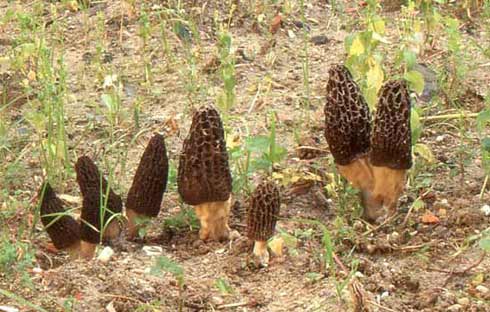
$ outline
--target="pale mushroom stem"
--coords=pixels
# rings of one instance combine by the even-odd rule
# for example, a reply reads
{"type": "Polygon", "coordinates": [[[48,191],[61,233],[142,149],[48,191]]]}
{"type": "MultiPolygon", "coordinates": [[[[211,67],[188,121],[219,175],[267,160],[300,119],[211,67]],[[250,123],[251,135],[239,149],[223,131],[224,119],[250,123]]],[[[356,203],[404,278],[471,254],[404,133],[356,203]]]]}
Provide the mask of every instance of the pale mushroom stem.
{"type": "Polygon", "coordinates": [[[84,241],[82,240],[80,244],[80,257],[86,260],[89,260],[93,258],[95,254],[96,246],[97,245],[86,241],[84,241]]]}
{"type": "Polygon", "coordinates": [[[365,216],[371,220],[375,220],[382,215],[386,213],[391,216],[395,212],[398,199],[403,191],[406,181],[406,176],[407,170],[401,169],[393,169],[386,167],[376,166],[372,166],[374,181],[374,186],[372,192],[363,192],[363,199],[365,202],[365,216]]]}
{"type": "Polygon", "coordinates": [[[128,236],[129,238],[133,238],[137,236],[140,225],[137,224],[137,220],[140,216],[141,215],[131,209],[127,209],[126,212],[126,216],[128,220],[127,227],[128,225],[128,236]]]}
{"type": "Polygon", "coordinates": [[[78,241],[66,248],[66,252],[67,251],[69,255],[71,260],[75,260],[80,258],[80,249],[81,245],[80,241],[78,241]]]}
{"type": "Polygon", "coordinates": [[[231,205],[231,195],[228,200],[224,201],[209,202],[194,206],[195,208],[196,216],[200,219],[201,228],[199,234],[200,240],[225,240],[229,238],[230,229],[228,223],[231,205]]]}
{"type": "Polygon", "coordinates": [[[261,264],[263,265],[267,265],[269,263],[269,259],[270,257],[267,248],[267,241],[255,241],[254,246],[253,252],[259,259],[261,264]]]}
{"type": "Polygon", "coordinates": [[[341,175],[345,178],[356,188],[360,189],[364,191],[371,192],[374,186],[374,180],[372,167],[368,160],[367,156],[355,160],[347,165],[337,165],[339,171],[341,175]]]}

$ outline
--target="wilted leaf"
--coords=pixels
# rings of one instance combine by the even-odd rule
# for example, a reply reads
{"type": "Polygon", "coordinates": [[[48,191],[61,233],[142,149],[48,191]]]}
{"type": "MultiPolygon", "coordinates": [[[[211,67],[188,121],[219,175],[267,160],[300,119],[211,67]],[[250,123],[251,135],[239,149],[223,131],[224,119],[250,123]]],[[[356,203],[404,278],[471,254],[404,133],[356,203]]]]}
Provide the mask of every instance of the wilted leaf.
{"type": "Polygon", "coordinates": [[[357,56],[361,55],[365,52],[365,48],[362,42],[359,37],[360,36],[356,36],[352,43],[352,44],[349,51],[349,55],[352,56],[357,56]]]}
{"type": "Polygon", "coordinates": [[[270,32],[273,34],[275,34],[279,29],[281,27],[282,17],[280,14],[278,14],[272,19],[270,27],[270,32]]]}
{"type": "Polygon", "coordinates": [[[440,219],[436,216],[430,212],[427,212],[427,213],[423,215],[421,221],[425,224],[436,224],[440,222],[440,219]]]}

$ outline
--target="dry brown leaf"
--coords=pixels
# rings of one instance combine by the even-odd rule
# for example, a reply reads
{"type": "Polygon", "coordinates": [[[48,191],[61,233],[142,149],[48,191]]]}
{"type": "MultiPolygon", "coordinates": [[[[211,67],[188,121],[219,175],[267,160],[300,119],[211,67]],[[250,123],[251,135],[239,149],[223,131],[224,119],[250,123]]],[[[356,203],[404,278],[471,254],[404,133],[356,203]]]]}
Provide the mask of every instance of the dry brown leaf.
{"type": "Polygon", "coordinates": [[[281,27],[282,17],[280,14],[278,14],[272,19],[270,27],[270,32],[273,34],[275,34],[279,29],[281,27]]]}
{"type": "Polygon", "coordinates": [[[427,224],[436,224],[440,222],[440,219],[436,216],[430,212],[428,212],[422,216],[422,223],[427,224]]]}

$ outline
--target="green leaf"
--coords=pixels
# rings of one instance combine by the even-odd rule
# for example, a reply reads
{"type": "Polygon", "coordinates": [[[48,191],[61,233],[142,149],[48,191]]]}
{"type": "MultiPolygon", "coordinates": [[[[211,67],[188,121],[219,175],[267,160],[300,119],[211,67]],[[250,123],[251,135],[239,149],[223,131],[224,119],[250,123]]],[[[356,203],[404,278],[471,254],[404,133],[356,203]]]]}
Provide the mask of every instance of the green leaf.
{"type": "Polygon", "coordinates": [[[268,136],[260,135],[258,136],[251,137],[246,139],[246,145],[247,149],[251,152],[263,153],[267,152],[270,146],[270,141],[268,136]]]}
{"type": "Polygon", "coordinates": [[[407,66],[407,68],[411,69],[415,64],[416,62],[416,55],[413,51],[406,49],[404,49],[403,52],[403,59],[407,66]]]}
{"type": "Polygon", "coordinates": [[[411,121],[410,119],[411,127],[412,145],[415,145],[418,140],[419,139],[422,132],[422,126],[418,112],[414,109],[412,109],[411,112],[411,121]]]}
{"type": "Polygon", "coordinates": [[[490,138],[488,137],[486,137],[482,139],[481,144],[483,150],[487,152],[490,152],[490,138]]]}
{"type": "Polygon", "coordinates": [[[485,128],[486,124],[490,122],[490,109],[485,109],[487,110],[482,110],[478,115],[476,120],[477,124],[477,129],[480,134],[485,130],[485,128]]]}
{"type": "Polygon", "coordinates": [[[234,292],[232,287],[229,285],[227,281],[222,278],[218,278],[215,283],[216,288],[223,294],[230,294],[234,292]]]}
{"type": "Polygon", "coordinates": [[[172,260],[165,256],[159,256],[156,260],[155,264],[151,267],[150,272],[151,274],[156,275],[160,275],[163,273],[161,272],[166,272],[171,273],[175,277],[179,278],[184,276],[184,271],[182,267],[172,260]]]}
{"type": "Polygon", "coordinates": [[[479,243],[479,247],[486,252],[490,252],[490,237],[484,237],[486,238],[482,238],[479,243]]]}
{"type": "Polygon", "coordinates": [[[419,143],[414,146],[414,153],[418,154],[428,162],[430,163],[434,163],[435,162],[435,158],[431,150],[427,145],[420,143],[419,143]]]}
{"type": "Polygon", "coordinates": [[[350,47],[349,51],[349,55],[352,55],[357,56],[361,55],[365,52],[365,48],[359,36],[357,36],[353,41],[350,47]]]}
{"type": "Polygon", "coordinates": [[[418,94],[421,95],[424,89],[424,78],[422,74],[420,72],[412,70],[412,71],[407,72],[404,76],[404,78],[408,81],[411,88],[412,89],[418,94]]]}

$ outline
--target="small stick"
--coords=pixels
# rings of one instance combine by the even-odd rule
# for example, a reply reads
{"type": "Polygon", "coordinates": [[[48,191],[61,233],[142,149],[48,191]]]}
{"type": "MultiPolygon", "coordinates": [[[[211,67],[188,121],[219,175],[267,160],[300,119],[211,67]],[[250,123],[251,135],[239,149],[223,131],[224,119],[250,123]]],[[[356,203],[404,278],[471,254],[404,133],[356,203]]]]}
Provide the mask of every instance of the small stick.
{"type": "Polygon", "coordinates": [[[386,219],[380,224],[378,226],[374,227],[371,229],[363,233],[363,236],[366,236],[376,231],[385,225],[391,222],[396,220],[400,215],[399,214],[395,214],[386,219]]]}
{"type": "Polygon", "coordinates": [[[234,303],[221,305],[216,308],[219,310],[220,310],[228,308],[234,308],[248,305],[248,302],[241,302],[237,303],[234,303]]]}
{"type": "Polygon", "coordinates": [[[374,301],[370,300],[367,300],[366,302],[379,308],[386,311],[393,312],[398,312],[395,310],[393,310],[389,308],[383,306],[379,304],[374,301]]]}
{"type": "Polygon", "coordinates": [[[448,119],[468,118],[474,118],[478,116],[478,113],[456,113],[458,114],[454,114],[438,115],[434,116],[420,117],[420,120],[425,121],[430,121],[448,119]]]}

